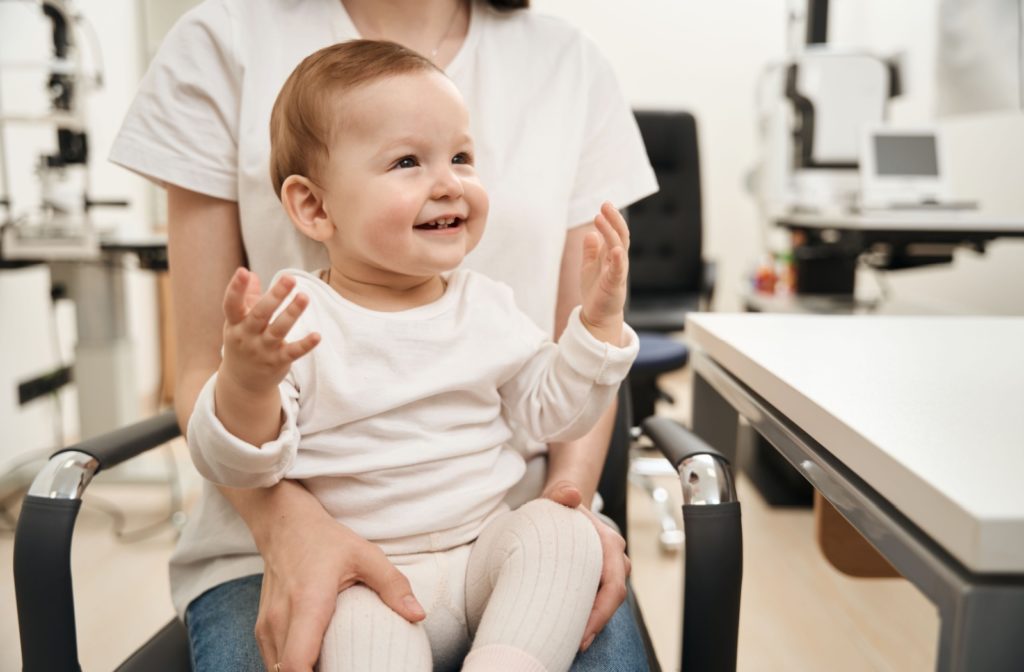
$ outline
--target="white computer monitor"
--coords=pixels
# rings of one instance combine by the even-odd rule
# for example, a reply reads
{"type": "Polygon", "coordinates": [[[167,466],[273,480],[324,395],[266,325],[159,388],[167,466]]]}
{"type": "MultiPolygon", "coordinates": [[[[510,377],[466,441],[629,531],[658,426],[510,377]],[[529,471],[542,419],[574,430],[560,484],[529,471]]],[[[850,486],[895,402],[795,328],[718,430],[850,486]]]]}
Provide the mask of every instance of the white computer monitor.
{"type": "Polygon", "coordinates": [[[864,132],[860,162],[863,208],[878,208],[940,204],[949,200],[943,148],[940,135],[935,127],[914,127],[872,126],[864,132]]]}

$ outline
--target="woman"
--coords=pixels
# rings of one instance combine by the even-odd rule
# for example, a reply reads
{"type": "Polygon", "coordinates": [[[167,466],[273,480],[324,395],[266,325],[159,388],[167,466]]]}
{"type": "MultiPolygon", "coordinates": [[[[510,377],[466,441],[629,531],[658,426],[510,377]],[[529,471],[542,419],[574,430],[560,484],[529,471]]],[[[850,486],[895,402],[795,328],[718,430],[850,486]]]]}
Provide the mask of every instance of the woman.
{"type": "MultiPolygon", "coordinates": [[[[636,126],[609,67],[593,45],[565,23],[524,10],[504,11],[492,4],[462,0],[210,0],[183,17],[166,38],[148,72],[112,150],[111,159],[167,186],[171,275],[178,343],[177,413],[184,428],[200,389],[219,363],[223,316],[219,299],[236,266],[246,264],[266,280],[282,267],[314,269],[326,266],[322,251],[295,234],[274,194],[268,172],[270,108],[284,79],[301,59],[322,46],[359,37],[393,40],[422,52],[444,68],[470,105],[479,174],[492,196],[487,235],[465,264],[513,287],[519,306],[543,328],[558,335],[579,298],[579,251],[592,213],[605,198],[622,208],[657,188],[636,126]]],[[[177,611],[187,619],[196,669],[255,669],[310,670],[313,665],[338,592],[359,581],[374,589],[396,612],[414,619],[418,607],[405,579],[376,548],[334,521],[302,486],[286,481],[265,492],[207,487],[171,562],[172,591],[177,611]]],[[[602,585],[574,669],[644,669],[635,628],[622,604],[628,565],[621,537],[594,517],[604,551],[602,585]]],[[[569,506],[591,502],[611,432],[612,410],[591,434],[576,442],[549,446],[521,446],[531,465],[515,503],[542,496],[569,506]]]]}

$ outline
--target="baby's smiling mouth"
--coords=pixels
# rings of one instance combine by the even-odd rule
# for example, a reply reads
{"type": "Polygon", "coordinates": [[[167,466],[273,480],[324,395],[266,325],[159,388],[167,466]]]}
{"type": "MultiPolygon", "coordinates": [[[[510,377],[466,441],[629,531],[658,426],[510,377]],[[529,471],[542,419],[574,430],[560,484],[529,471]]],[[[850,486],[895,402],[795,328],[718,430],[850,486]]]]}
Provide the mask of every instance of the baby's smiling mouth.
{"type": "Polygon", "coordinates": [[[461,226],[465,221],[459,217],[441,217],[424,223],[415,225],[413,228],[423,230],[444,230],[461,226]]]}

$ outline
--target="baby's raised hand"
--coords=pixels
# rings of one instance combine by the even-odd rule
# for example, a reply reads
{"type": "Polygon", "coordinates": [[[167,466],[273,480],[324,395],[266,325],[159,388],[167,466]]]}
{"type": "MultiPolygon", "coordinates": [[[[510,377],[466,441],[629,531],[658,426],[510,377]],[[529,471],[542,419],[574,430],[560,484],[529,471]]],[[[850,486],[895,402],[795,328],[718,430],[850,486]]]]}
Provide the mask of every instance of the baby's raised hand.
{"type": "Polygon", "coordinates": [[[614,345],[620,345],[627,286],[629,233],[625,220],[614,206],[605,201],[594,221],[597,231],[588,233],[584,240],[583,259],[581,278],[582,304],[581,319],[589,331],[598,339],[614,345]]]}
{"type": "Polygon", "coordinates": [[[223,333],[224,353],[219,375],[228,378],[239,389],[256,394],[265,394],[275,389],[288,373],[291,363],[309,352],[320,340],[319,334],[312,333],[297,341],[285,342],[285,337],[310,301],[306,295],[299,293],[283,311],[271,322],[271,317],[295,286],[295,279],[285,274],[261,297],[259,280],[255,273],[239,267],[229,283],[225,293],[223,307],[225,318],[223,333]]]}

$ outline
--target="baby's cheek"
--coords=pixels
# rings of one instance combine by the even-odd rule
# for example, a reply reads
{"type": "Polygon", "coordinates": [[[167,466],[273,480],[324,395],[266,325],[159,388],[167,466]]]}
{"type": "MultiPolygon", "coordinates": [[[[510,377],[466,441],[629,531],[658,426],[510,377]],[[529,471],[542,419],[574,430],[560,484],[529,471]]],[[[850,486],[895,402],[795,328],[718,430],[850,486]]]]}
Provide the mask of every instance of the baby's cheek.
{"type": "Polygon", "coordinates": [[[407,238],[415,224],[418,211],[412,204],[401,202],[398,198],[381,204],[369,228],[368,236],[376,248],[386,251],[397,251],[407,242],[407,238]]]}
{"type": "Polygon", "coordinates": [[[478,182],[466,187],[465,194],[470,206],[471,221],[474,225],[470,231],[470,238],[467,253],[477,246],[485,231],[489,209],[489,198],[484,188],[478,182]]]}
{"type": "Polygon", "coordinates": [[[468,203],[469,201],[473,216],[482,219],[486,219],[489,208],[489,198],[487,193],[483,186],[478,182],[471,182],[466,185],[465,192],[468,203]]]}

